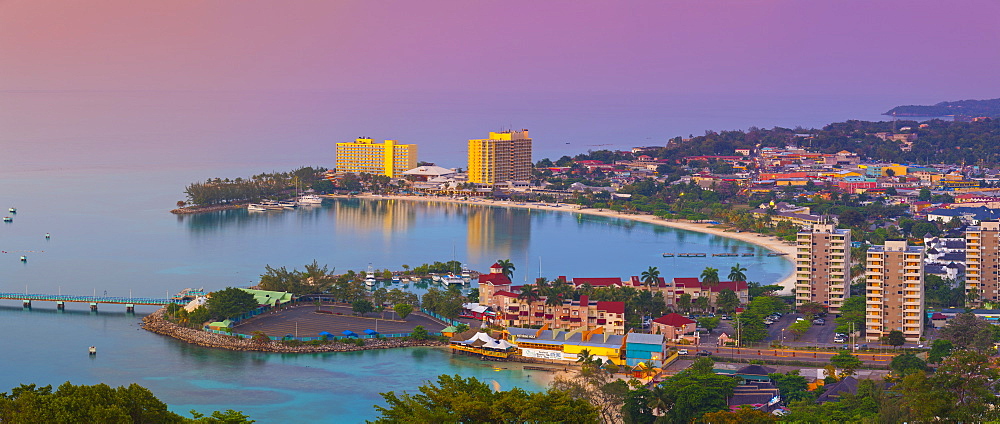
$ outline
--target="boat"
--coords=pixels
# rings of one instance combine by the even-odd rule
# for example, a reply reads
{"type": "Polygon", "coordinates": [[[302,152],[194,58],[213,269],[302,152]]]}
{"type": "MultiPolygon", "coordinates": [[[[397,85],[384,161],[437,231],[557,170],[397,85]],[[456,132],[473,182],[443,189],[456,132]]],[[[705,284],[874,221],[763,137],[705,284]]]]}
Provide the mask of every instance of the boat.
{"type": "Polygon", "coordinates": [[[89,355],[96,355],[97,351],[95,346],[90,346],[88,349],[89,355]]]}
{"type": "Polygon", "coordinates": [[[12,218],[8,216],[7,216],[3,218],[3,222],[12,222],[12,218]]]}
{"type": "Polygon", "coordinates": [[[370,264],[366,273],[366,277],[364,281],[367,286],[371,287],[376,286],[377,282],[375,278],[375,274],[373,269],[371,265],[370,264]]]}
{"type": "Polygon", "coordinates": [[[677,255],[679,257],[705,257],[708,255],[705,253],[682,253],[677,255]]]}
{"type": "Polygon", "coordinates": [[[301,196],[296,200],[299,205],[316,205],[322,203],[322,198],[317,195],[313,194],[310,194],[301,196]]]}
{"type": "Polygon", "coordinates": [[[438,275],[434,274],[431,274],[431,277],[432,281],[437,282],[442,282],[442,277],[438,275]]]}
{"type": "Polygon", "coordinates": [[[12,207],[8,209],[9,213],[15,214],[17,213],[17,209],[13,207],[12,207]]]}
{"type": "Polygon", "coordinates": [[[441,278],[442,282],[449,285],[454,284],[463,285],[467,282],[463,278],[457,275],[453,274],[449,274],[441,278]]]}
{"type": "Polygon", "coordinates": [[[250,211],[266,211],[267,209],[264,205],[252,203],[247,206],[247,210],[250,211]]]}
{"type": "Polygon", "coordinates": [[[45,235],[45,239],[49,239],[51,238],[50,233],[46,233],[45,235]]]}
{"type": "Polygon", "coordinates": [[[401,279],[397,276],[393,276],[391,280],[393,284],[397,284],[401,282],[401,279]]]}
{"type": "Polygon", "coordinates": [[[674,253],[662,253],[662,257],[673,257],[675,256],[674,253]]]}
{"type": "Polygon", "coordinates": [[[471,271],[467,266],[463,264],[461,270],[461,277],[466,283],[471,282],[472,277],[471,276],[471,271]]]}
{"type": "Polygon", "coordinates": [[[753,253],[743,253],[742,256],[745,257],[751,257],[756,255],[753,253]]]}
{"type": "Polygon", "coordinates": [[[715,257],[735,257],[739,255],[735,253],[734,253],[713,253],[712,256],[715,257]]]}
{"type": "Polygon", "coordinates": [[[277,203],[283,208],[288,209],[292,209],[297,208],[298,204],[294,201],[281,201],[277,203]]]}
{"type": "Polygon", "coordinates": [[[789,254],[785,253],[775,252],[771,252],[766,255],[770,257],[779,256],[785,256],[789,254]]]}
{"type": "Polygon", "coordinates": [[[27,257],[24,255],[23,254],[20,258],[20,261],[23,262],[27,262],[27,257]]]}
{"type": "Polygon", "coordinates": [[[283,209],[282,204],[281,206],[278,202],[271,200],[263,200],[258,204],[262,206],[267,210],[279,210],[283,209]]]}

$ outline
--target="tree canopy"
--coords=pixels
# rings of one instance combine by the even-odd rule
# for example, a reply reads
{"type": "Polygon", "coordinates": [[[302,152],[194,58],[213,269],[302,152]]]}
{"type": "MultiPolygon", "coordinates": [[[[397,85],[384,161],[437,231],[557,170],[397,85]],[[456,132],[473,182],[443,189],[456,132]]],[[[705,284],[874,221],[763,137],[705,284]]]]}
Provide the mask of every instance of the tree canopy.
{"type": "Polygon", "coordinates": [[[246,291],[238,288],[230,287],[219,291],[212,292],[205,305],[212,319],[224,319],[236,317],[260,307],[253,295],[246,291]]]}
{"type": "Polygon", "coordinates": [[[495,391],[487,384],[473,377],[465,378],[460,376],[440,375],[436,381],[419,386],[417,393],[403,393],[398,395],[394,392],[381,393],[386,405],[376,405],[375,409],[380,415],[372,423],[502,423],[555,422],[600,423],[596,408],[584,399],[574,399],[567,392],[551,389],[545,392],[527,392],[519,388],[503,391],[495,391]]]}

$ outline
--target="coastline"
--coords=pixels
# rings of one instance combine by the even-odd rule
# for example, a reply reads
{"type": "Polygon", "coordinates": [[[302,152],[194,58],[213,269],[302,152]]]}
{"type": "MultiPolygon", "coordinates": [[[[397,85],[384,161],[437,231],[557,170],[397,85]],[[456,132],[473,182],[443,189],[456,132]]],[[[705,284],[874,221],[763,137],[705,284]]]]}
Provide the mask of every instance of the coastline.
{"type": "Polygon", "coordinates": [[[173,338],[183,342],[204,347],[215,348],[237,351],[250,351],[280,353],[309,353],[340,352],[422,346],[447,346],[443,342],[432,340],[383,339],[367,339],[364,346],[351,345],[333,342],[328,344],[312,345],[290,346],[274,340],[262,342],[232,336],[217,334],[195,329],[180,326],[164,319],[164,307],[142,318],[141,327],[148,331],[173,338]]]}
{"type": "MultiPolygon", "coordinates": [[[[568,204],[558,207],[540,204],[526,203],[521,204],[511,201],[500,201],[484,199],[468,200],[457,199],[448,197],[425,196],[379,195],[324,195],[325,198],[357,198],[371,200],[399,200],[449,203],[544,210],[575,213],[613,218],[626,219],[639,222],[714,235],[742,241],[766,248],[772,251],[785,254],[782,258],[794,264],[795,246],[786,244],[772,236],[761,236],[757,233],[747,232],[738,233],[728,232],[718,228],[713,228],[713,224],[666,220],[653,215],[643,214],[625,214],[609,210],[602,210],[591,208],[580,208],[576,205],[568,204]]],[[[777,282],[761,282],[762,285],[773,284],[780,285],[783,289],[778,293],[785,295],[792,294],[795,281],[794,270],[777,282]]]]}

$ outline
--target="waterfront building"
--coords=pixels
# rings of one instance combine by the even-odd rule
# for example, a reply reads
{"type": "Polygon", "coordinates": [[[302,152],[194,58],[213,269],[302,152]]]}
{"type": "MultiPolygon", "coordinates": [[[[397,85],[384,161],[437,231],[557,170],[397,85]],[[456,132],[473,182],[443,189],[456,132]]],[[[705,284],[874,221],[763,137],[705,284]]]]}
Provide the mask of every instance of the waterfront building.
{"type": "Polygon", "coordinates": [[[883,246],[871,246],[867,251],[866,282],[866,340],[875,342],[894,330],[901,330],[908,341],[918,342],[922,334],[924,319],[924,274],[923,267],[924,251],[922,247],[908,246],[905,240],[887,240],[883,246]]]}
{"type": "Polygon", "coordinates": [[[827,307],[830,313],[838,314],[843,303],[850,293],[849,289],[851,280],[850,271],[851,266],[850,255],[851,237],[850,230],[836,228],[835,224],[822,223],[813,225],[811,229],[798,232],[796,240],[795,301],[796,307],[812,301],[827,307]]]}
{"type": "Polygon", "coordinates": [[[386,140],[382,143],[377,143],[371,138],[359,138],[352,142],[342,142],[336,144],[337,166],[337,172],[364,173],[394,177],[401,177],[403,172],[417,167],[417,157],[418,149],[416,144],[400,144],[395,140],[386,140]]]}
{"type": "Polygon", "coordinates": [[[661,334],[647,334],[631,332],[626,335],[625,354],[625,360],[627,365],[632,366],[637,366],[640,362],[652,367],[662,367],[665,356],[665,337],[661,334]]]}
{"type": "Polygon", "coordinates": [[[515,344],[521,352],[521,356],[532,358],[575,362],[584,350],[592,357],[606,362],[610,361],[617,365],[625,365],[626,336],[622,334],[611,334],[604,332],[600,327],[588,330],[581,327],[568,331],[561,330],[537,329],[514,327],[509,327],[504,330],[508,333],[510,342],[515,344]]]}
{"type": "Polygon", "coordinates": [[[532,141],[526,129],[518,131],[511,130],[499,132],[490,132],[488,138],[482,139],[473,139],[468,141],[468,180],[473,183],[491,185],[507,181],[522,181],[529,180],[531,175],[532,141]]]}
{"type": "Polygon", "coordinates": [[[663,335],[669,341],[677,342],[682,339],[686,335],[695,333],[697,325],[695,321],[676,313],[671,313],[655,319],[651,323],[653,333],[663,335]]]}
{"type": "Polygon", "coordinates": [[[1000,273],[998,269],[1000,262],[1000,255],[998,251],[1000,247],[1000,221],[981,221],[978,226],[968,227],[965,232],[966,250],[966,270],[965,281],[967,306],[976,307],[986,302],[995,303],[1000,299],[1000,273]]]}

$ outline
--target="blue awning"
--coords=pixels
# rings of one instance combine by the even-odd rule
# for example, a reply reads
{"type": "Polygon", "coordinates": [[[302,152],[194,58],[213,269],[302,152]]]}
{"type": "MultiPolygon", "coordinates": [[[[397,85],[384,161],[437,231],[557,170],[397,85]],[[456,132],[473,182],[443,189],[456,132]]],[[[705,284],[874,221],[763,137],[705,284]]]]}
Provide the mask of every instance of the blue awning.
{"type": "Polygon", "coordinates": [[[369,335],[375,335],[379,334],[378,332],[370,329],[367,329],[363,332],[369,335]]]}

